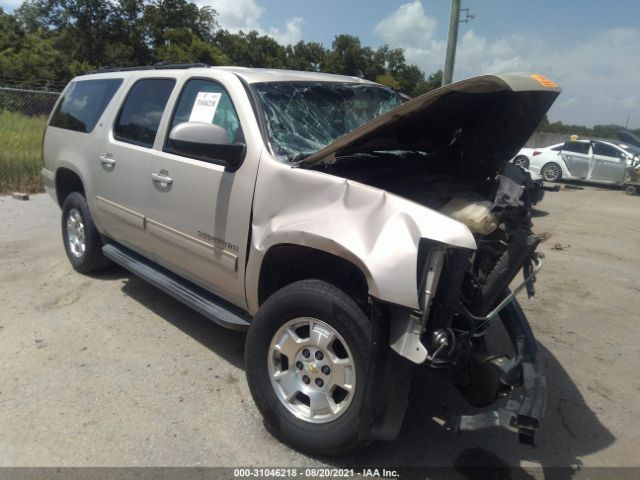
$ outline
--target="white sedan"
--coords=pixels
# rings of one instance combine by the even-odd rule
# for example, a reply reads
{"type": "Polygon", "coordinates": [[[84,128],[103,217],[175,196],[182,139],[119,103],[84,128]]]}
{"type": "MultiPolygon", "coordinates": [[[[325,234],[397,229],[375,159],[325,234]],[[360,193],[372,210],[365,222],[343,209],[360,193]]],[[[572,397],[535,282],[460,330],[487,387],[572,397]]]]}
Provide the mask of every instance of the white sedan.
{"type": "Polygon", "coordinates": [[[622,183],[626,168],[637,165],[640,160],[640,148],[613,140],[580,139],[542,148],[524,148],[514,157],[513,162],[518,165],[542,176],[544,180],[553,182],[563,179],[575,179],[603,183],[622,183]]]}

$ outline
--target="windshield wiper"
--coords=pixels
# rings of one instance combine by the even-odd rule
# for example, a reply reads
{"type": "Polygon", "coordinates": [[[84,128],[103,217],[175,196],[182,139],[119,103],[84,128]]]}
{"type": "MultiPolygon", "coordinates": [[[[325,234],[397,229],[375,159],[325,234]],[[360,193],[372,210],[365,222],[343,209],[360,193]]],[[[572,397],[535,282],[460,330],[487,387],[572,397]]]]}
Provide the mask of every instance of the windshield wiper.
{"type": "Polygon", "coordinates": [[[303,160],[312,154],[308,153],[299,153],[290,157],[289,160],[290,163],[297,163],[303,160]]]}

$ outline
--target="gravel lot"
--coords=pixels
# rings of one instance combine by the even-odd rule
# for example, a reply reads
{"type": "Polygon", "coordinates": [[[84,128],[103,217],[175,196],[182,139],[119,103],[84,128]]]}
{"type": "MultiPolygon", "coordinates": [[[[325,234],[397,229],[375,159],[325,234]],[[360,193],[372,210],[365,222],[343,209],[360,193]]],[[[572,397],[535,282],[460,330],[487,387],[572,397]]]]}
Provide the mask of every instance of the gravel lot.
{"type": "Polygon", "coordinates": [[[536,447],[520,446],[512,432],[494,430],[456,435],[443,429],[441,419],[453,414],[473,412],[454,388],[423,374],[417,375],[401,437],[396,443],[374,445],[358,455],[338,459],[310,458],[278,443],[264,429],[246,385],[242,359],[244,335],[221,329],[120,268],[91,278],[73,272],[64,254],[59,229],[59,209],[47,195],[35,195],[27,202],[0,197],[0,288],[0,466],[187,466],[309,466],[326,464],[340,466],[465,466],[469,465],[516,466],[640,466],[638,420],[640,413],[640,277],[638,255],[640,232],[640,197],[629,197],[616,190],[588,187],[547,193],[535,220],[537,232],[548,237],[541,246],[547,257],[537,284],[538,295],[530,300],[520,298],[540,343],[547,371],[548,395],[547,415],[536,447]]]}

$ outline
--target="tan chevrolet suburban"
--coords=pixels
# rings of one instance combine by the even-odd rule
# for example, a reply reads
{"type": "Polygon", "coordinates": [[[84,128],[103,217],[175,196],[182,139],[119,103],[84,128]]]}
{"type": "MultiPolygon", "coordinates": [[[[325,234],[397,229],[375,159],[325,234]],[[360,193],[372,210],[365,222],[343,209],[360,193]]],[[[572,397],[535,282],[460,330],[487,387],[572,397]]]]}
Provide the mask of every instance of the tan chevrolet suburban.
{"type": "Polygon", "coordinates": [[[472,405],[487,406],[506,396],[494,411],[449,419],[451,427],[460,431],[497,426],[516,431],[523,442],[532,443],[545,409],[545,381],[535,339],[514,294],[524,288],[532,295],[535,276],[541,265],[531,221],[531,207],[540,197],[540,185],[518,166],[508,163],[532,133],[561,90],[550,79],[525,73],[481,76],[455,83],[408,101],[392,89],[362,79],[319,73],[197,65],[161,65],[152,67],[105,69],[72,79],[50,116],[43,141],[43,183],[62,209],[62,233],[67,256],[78,273],[96,272],[114,261],[223,327],[247,331],[244,365],[250,390],[269,430],[287,444],[312,453],[339,453],[375,440],[394,440],[402,424],[412,373],[418,366],[453,382],[472,405]],[[500,320],[514,344],[511,352],[490,352],[484,339],[488,327],[500,320]],[[523,282],[513,281],[520,270],[524,272],[523,282]]]}

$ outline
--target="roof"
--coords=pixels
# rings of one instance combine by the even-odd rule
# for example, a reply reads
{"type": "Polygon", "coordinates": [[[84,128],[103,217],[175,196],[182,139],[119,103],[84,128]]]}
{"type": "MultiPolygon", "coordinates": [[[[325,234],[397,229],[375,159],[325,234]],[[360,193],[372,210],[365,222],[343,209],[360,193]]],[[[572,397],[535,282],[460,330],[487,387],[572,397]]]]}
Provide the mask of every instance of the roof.
{"type": "Polygon", "coordinates": [[[279,69],[254,68],[231,66],[224,66],[220,67],[212,67],[210,68],[229,71],[239,76],[248,83],[252,83],[284,81],[303,81],[359,83],[366,83],[370,84],[375,83],[368,80],[357,77],[332,74],[328,73],[300,71],[279,69]]]}
{"type": "Polygon", "coordinates": [[[89,72],[83,75],[101,75],[111,73],[115,73],[121,75],[126,72],[148,71],[181,72],[187,69],[196,71],[205,75],[206,70],[222,70],[227,71],[236,75],[248,83],[292,81],[353,83],[373,84],[374,82],[357,77],[332,74],[328,73],[300,71],[280,69],[254,68],[235,66],[209,66],[205,64],[156,64],[156,65],[132,67],[107,67],[89,72]]]}

